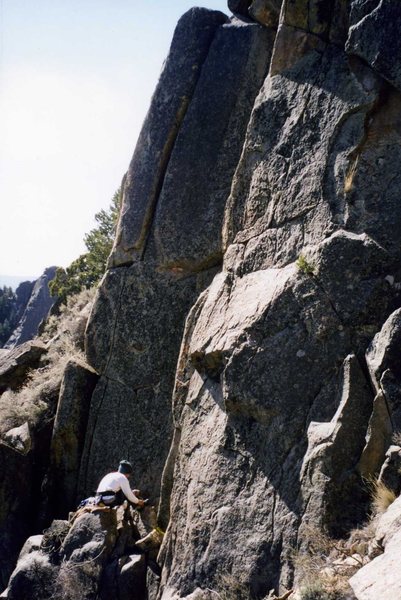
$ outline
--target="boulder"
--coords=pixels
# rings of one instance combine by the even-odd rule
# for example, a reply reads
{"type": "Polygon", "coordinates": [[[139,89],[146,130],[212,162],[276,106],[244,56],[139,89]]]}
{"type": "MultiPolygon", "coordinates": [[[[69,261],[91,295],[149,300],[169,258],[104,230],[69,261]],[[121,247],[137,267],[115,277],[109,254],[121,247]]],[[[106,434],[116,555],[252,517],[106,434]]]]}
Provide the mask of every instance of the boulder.
{"type": "Polygon", "coordinates": [[[49,556],[50,561],[55,564],[60,564],[60,554],[63,542],[70,531],[70,525],[69,521],[58,519],[53,520],[48,528],[44,530],[40,546],[40,550],[45,554],[49,556]]]}
{"type": "Polygon", "coordinates": [[[54,278],[56,270],[55,266],[46,269],[41,277],[35,283],[30,298],[19,323],[7,342],[4,346],[6,348],[14,348],[33,338],[37,335],[41,321],[47,316],[51,308],[56,301],[56,297],[51,297],[49,292],[48,283],[54,278]]]}
{"type": "Polygon", "coordinates": [[[39,551],[43,540],[43,534],[38,534],[29,537],[24,544],[19,555],[19,560],[20,560],[27,555],[35,551],[39,551]]]}
{"type": "Polygon", "coordinates": [[[76,519],[64,540],[60,549],[60,553],[64,561],[70,561],[78,564],[84,560],[93,558],[97,565],[104,565],[113,550],[117,537],[117,514],[115,510],[109,509],[98,509],[100,510],[82,514],[76,519]]]}
{"type": "Polygon", "coordinates": [[[147,600],[146,583],[146,559],[144,554],[132,554],[119,561],[120,568],[118,578],[118,582],[119,596],[120,600],[147,600]]]}
{"type": "Polygon", "coordinates": [[[29,425],[27,421],[22,425],[9,430],[3,434],[3,441],[9,446],[15,450],[23,454],[27,454],[31,449],[32,445],[32,441],[29,429],[29,425]]]}
{"type": "Polygon", "coordinates": [[[97,596],[102,575],[113,551],[117,537],[117,526],[116,511],[109,509],[101,509],[97,512],[87,513],[77,518],[63,542],[59,552],[62,563],[55,582],[55,587],[60,597],[79,597],[83,600],[89,600],[97,596]]]}
{"type": "Polygon", "coordinates": [[[45,344],[39,340],[27,342],[8,352],[2,357],[0,357],[0,394],[8,388],[15,390],[22,386],[29,371],[35,369],[39,364],[41,358],[47,351],[45,344]]]}
{"type": "Polygon", "coordinates": [[[47,556],[39,551],[35,551],[26,555],[19,561],[17,566],[10,579],[7,592],[7,599],[11,600],[49,600],[54,598],[54,582],[58,569],[52,564],[47,556]]]}
{"type": "Polygon", "coordinates": [[[135,540],[139,535],[134,523],[135,515],[123,508],[114,509],[93,506],[76,513],[72,522],[55,519],[42,535],[32,537],[27,540],[20,554],[16,568],[12,574],[4,597],[16,600],[58,598],[92,600],[96,597],[106,600],[116,597],[126,600],[147,600],[146,581],[147,557],[135,548],[135,540]]]}
{"type": "Polygon", "coordinates": [[[100,600],[107,600],[111,598],[119,598],[119,600],[148,600],[148,593],[146,585],[147,557],[143,554],[129,554],[113,559],[104,570],[101,581],[100,588],[100,600]]]}
{"type": "Polygon", "coordinates": [[[401,41],[399,33],[401,26],[401,14],[398,4],[392,0],[380,0],[380,2],[351,2],[351,25],[346,45],[347,52],[361,58],[390,83],[401,92],[401,41]]]}

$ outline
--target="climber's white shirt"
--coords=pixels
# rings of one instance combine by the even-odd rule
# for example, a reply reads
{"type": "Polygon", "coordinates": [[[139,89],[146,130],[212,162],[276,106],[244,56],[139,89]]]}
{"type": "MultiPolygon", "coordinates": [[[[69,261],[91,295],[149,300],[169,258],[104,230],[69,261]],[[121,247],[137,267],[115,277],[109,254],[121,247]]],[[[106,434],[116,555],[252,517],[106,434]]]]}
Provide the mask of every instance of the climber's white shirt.
{"type": "Polygon", "coordinates": [[[100,482],[97,489],[97,493],[99,493],[111,490],[117,492],[121,489],[128,500],[136,505],[138,503],[138,499],[133,493],[130,487],[129,482],[125,475],[119,472],[111,472],[104,477],[100,482]]]}

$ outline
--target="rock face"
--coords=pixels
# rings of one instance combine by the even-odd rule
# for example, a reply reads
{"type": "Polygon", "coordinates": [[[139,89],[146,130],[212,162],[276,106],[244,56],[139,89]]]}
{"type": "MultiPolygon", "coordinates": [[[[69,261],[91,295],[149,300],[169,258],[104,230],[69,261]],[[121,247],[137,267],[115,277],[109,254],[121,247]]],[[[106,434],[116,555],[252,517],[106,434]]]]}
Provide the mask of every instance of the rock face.
{"type": "MultiPolygon", "coordinates": [[[[369,443],[373,459],[364,461],[364,474],[378,474],[391,438],[391,426],[379,449],[376,427],[372,427],[375,402],[365,357],[367,348],[400,299],[392,282],[399,279],[398,265],[401,210],[396,204],[400,158],[400,96],[374,71],[358,59],[347,40],[348,31],[342,2],[284,2],[269,73],[254,105],[242,153],[225,211],[223,233],[225,254],[222,271],[199,298],[188,320],[179,362],[173,409],[176,432],[164,480],[161,518],[171,515],[160,558],[164,565],[158,598],[190,597],[196,588],[217,589],[219,570],[245,580],[255,597],[262,597],[272,588],[284,590],[292,585],[294,570],[290,549],[303,541],[304,524],[314,523],[340,536],[365,519],[368,498],[361,475],[361,463],[369,443]],[[382,178],[391,182],[383,194],[375,187],[382,178]]],[[[389,421],[396,418],[398,382],[390,368],[387,380],[393,384],[389,421]]],[[[390,356],[392,344],[383,332],[380,353],[390,356]]]]}
{"type": "Polygon", "coordinates": [[[185,319],[196,298],[212,279],[222,261],[221,232],[225,202],[230,190],[231,179],[239,159],[252,105],[267,72],[274,38],[271,32],[259,25],[234,19],[231,23],[223,14],[203,9],[191,9],[180,21],[124,184],[123,206],[115,245],[110,260],[110,268],[98,293],[87,330],[86,351],[88,362],[100,375],[91,403],[86,440],[81,463],[79,490],[84,496],[95,488],[100,477],[115,466],[124,455],[135,463],[135,480],[145,494],[155,498],[159,495],[161,475],[172,435],[171,414],[171,396],[174,384],[175,370],[185,319]]]}
{"type": "MultiPolygon", "coordinates": [[[[68,365],[53,432],[52,461],[48,476],[52,510],[61,516],[75,495],[88,496],[100,478],[124,457],[135,463],[135,484],[154,499],[160,498],[157,524],[166,533],[148,589],[137,588],[152,600],[205,600],[219,594],[221,578],[228,574],[258,600],[273,590],[280,596],[302,577],[293,555],[312,543],[308,536],[312,525],[334,537],[343,537],[365,521],[371,506],[365,478],[377,478],[400,492],[399,452],[392,436],[401,430],[400,309],[401,169],[400,6],[389,0],[253,0],[229,3],[232,19],[216,11],[192,9],[181,18],[123,187],[123,205],[114,247],[86,329],[86,365],[68,365]],[[63,474],[63,486],[54,487],[58,471],[63,474]]],[[[70,531],[58,556],[77,566],[82,594],[128,598],[128,588],[137,575],[144,586],[144,563],[129,547],[122,561],[113,522],[106,527],[91,515],[70,531]],[[95,571],[84,571],[88,559],[95,571]]],[[[382,537],[387,551],[352,579],[357,600],[370,600],[367,589],[374,583],[377,597],[397,598],[400,583],[395,576],[387,597],[379,576],[393,568],[394,550],[400,541],[386,530],[382,537]]],[[[44,579],[52,574],[52,559],[41,549],[29,553],[20,581],[30,580],[31,561],[42,560],[44,579]]],[[[55,576],[61,584],[68,579],[69,567],[63,564],[55,576]]],[[[23,444],[23,432],[11,432],[12,443],[23,444]]]]}
{"type": "Polygon", "coordinates": [[[201,70],[217,28],[227,21],[227,17],[220,12],[201,9],[192,9],[181,18],[176,28],[168,57],[166,61],[147,116],[127,175],[124,182],[122,211],[111,261],[112,266],[129,263],[142,252],[148,236],[153,217],[154,210],[159,196],[171,152],[195,89],[201,70]]]}
{"type": "Polygon", "coordinates": [[[99,455],[107,439],[110,468],[124,452],[135,459],[138,481],[157,496],[171,432],[167,410],[174,380],[173,420],[175,432],[162,479],[159,523],[168,529],[160,556],[163,567],[161,585],[151,593],[159,598],[189,597],[196,589],[215,588],[221,570],[243,579],[255,597],[290,586],[294,575],[291,553],[311,521],[338,536],[364,520],[369,504],[362,477],[379,473],[398,417],[398,374],[390,357],[397,340],[397,317],[382,332],[377,353],[369,345],[400,301],[397,287],[401,214],[398,201],[400,150],[400,99],[381,39],[375,40],[384,55],[379,65],[370,61],[376,50],[364,43],[364,23],[374,18],[375,3],[288,0],[281,2],[229,2],[234,17],[230,22],[215,13],[190,11],[180,23],[124,185],[124,201],[115,248],[87,330],[87,358],[101,376],[92,400],[80,478],[80,489],[92,489],[105,466],[99,455]],[[185,88],[186,107],[175,98],[167,107],[162,101],[171,86],[179,49],[186,44],[189,51],[180,60],[182,76],[173,86],[179,96],[185,88]],[[198,66],[188,79],[186,58],[198,66]],[[178,344],[183,333],[177,372],[174,376],[178,344]],[[115,447],[111,442],[120,434],[125,443],[115,447]]]}
{"type": "Polygon", "coordinates": [[[32,503],[28,503],[27,499],[31,497],[32,491],[33,453],[26,453],[15,449],[3,443],[0,443],[0,456],[2,467],[0,474],[1,479],[0,522],[1,541],[0,546],[0,582],[3,589],[7,587],[7,583],[15,564],[15,557],[25,540],[31,524],[35,507],[32,503]]]}
{"type": "MultiPolygon", "coordinates": [[[[4,348],[11,349],[25,342],[34,338],[38,333],[39,326],[41,322],[48,314],[56,299],[55,297],[51,297],[48,288],[48,284],[55,276],[56,267],[49,267],[44,272],[42,276],[35,282],[28,301],[18,324],[13,333],[4,346],[4,348]]],[[[19,289],[21,296],[26,297],[27,289],[29,282],[20,285],[17,291],[17,298],[19,289]]]]}
{"type": "Polygon", "coordinates": [[[17,300],[17,313],[16,317],[18,322],[22,317],[31,296],[35,283],[30,281],[20,283],[15,292],[17,300]]]}

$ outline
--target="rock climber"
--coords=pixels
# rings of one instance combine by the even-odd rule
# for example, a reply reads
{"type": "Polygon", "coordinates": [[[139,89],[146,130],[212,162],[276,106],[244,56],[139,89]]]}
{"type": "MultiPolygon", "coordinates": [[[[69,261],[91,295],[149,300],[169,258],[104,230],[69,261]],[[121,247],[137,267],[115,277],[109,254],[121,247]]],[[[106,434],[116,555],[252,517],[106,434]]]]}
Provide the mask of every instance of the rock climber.
{"type": "Polygon", "coordinates": [[[96,493],[96,498],[105,505],[113,507],[122,505],[126,500],[136,508],[142,509],[145,505],[145,501],[137,496],[140,491],[131,489],[129,482],[133,472],[132,464],[126,460],[121,460],[117,471],[111,472],[103,477],[98,486],[96,493]]]}

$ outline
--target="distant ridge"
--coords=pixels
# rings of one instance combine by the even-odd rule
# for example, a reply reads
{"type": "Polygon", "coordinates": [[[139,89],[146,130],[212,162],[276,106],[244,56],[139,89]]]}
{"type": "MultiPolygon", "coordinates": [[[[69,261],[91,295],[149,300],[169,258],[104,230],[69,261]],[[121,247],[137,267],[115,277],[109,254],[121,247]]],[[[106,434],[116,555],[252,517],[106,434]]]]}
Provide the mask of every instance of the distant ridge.
{"type": "Polygon", "coordinates": [[[30,281],[32,282],[39,278],[37,277],[39,276],[26,275],[28,276],[14,276],[0,275],[0,287],[6,286],[11,287],[14,291],[22,281],[30,281]]]}

